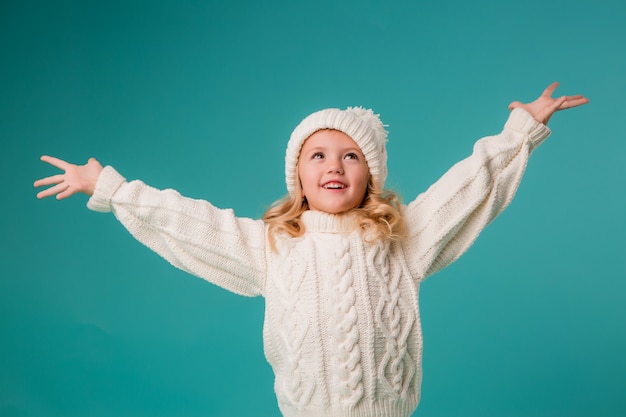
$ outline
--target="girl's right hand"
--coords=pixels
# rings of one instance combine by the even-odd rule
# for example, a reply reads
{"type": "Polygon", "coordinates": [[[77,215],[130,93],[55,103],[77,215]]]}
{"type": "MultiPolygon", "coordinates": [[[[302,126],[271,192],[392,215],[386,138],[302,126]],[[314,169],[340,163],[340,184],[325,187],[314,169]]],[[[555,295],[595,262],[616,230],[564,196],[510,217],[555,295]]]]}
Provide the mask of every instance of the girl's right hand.
{"type": "Polygon", "coordinates": [[[37,180],[34,184],[35,187],[39,187],[53,185],[37,194],[37,198],[41,199],[49,196],[56,195],[56,199],[60,200],[81,192],[90,196],[93,194],[97,180],[103,168],[101,164],[94,158],[90,158],[86,164],[81,166],[69,163],[60,159],[49,156],[42,156],[41,160],[50,164],[64,171],[64,173],[55,175],[37,180]]]}
{"type": "Polygon", "coordinates": [[[537,121],[546,125],[551,117],[555,112],[587,104],[590,101],[582,95],[564,96],[557,98],[552,98],[553,93],[559,85],[556,81],[544,90],[544,92],[533,102],[525,104],[518,101],[512,102],[509,106],[509,110],[519,107],[525,110],[533,116],[537,121]]]}

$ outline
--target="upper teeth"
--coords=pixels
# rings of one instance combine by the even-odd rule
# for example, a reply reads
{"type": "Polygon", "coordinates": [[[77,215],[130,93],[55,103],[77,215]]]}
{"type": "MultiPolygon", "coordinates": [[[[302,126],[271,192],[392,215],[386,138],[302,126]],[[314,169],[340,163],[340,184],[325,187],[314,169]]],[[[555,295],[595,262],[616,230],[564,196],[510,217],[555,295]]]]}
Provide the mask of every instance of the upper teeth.
{"type": "Polygon", "coordinates": [[[345,187],[343,184],[339,183],[329,183],[324,185],[324,188],[329,189],[327,188],[337,189],[341,189],[345,187]]]}

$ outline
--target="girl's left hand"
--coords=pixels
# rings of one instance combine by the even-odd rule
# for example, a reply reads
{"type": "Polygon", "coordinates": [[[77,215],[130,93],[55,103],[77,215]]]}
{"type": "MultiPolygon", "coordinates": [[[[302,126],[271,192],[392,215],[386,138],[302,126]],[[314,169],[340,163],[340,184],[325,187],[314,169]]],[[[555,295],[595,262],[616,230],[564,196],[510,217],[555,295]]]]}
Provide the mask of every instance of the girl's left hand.
{"type": "Polygon", "coordinates": [[[86,165],[76,165],[54,157],[48,156],[42,156],[41,160],[50,164],[64,171],[64,173],[51,176],[35,181],[34,186],[39,187],[52,185],[52,186],[38,193],[37,198],[45,198],[54,195],[60,200],[71,196],[77,193],[83,193],[89,196],[93,194],[98,178],[103,169],[102,165],[95,158],[90,158],[86,165]]]}
{"type": "Polygon", "coordinates": [[[513,110],[515,108],[521,108],[529,112],[539,123],[547,124],[551,116],[557,111],[563,110],[574,107],[586,104],[590,101],[582,95],[566,96],[562,96],[558,98],[553,98],[552,95],[555,90],[558,86],[558,82],[554,82],[544,90],[544,92],[533,102],[526,104],[516,101],[509,104],[509,110],[513,110]]]}

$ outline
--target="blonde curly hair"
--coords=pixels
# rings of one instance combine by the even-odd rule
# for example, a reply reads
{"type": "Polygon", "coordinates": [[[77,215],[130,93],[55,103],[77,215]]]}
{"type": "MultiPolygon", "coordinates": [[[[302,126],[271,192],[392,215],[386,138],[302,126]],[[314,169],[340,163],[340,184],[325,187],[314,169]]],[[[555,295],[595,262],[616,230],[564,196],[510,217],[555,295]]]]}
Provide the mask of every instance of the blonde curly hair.
{"type": "MultiPolygon", "coordinates": [[[[406,222],[400,211],[400,199],[394,191],[380,189],[370,177],[365,195],[361,205],[348,212],[356,214],[358,227],[366,240],[371,242],[377,239],[382,239],[387,241],[398,240],[406,235],[406,222]]],[[[293,193],[274,203],[264,214],[263,220],[269,227],[268,235],[271,248],[275,249],[276,238],[280,235],[286,235],[292,237],[302,236],[305,232],[305,227],[301,219],[302,213],[310,209],[300,187],[296,187],[293,193]]],[[[299,176],[296,169],[296,185],[300,182],[299,176]]]]}

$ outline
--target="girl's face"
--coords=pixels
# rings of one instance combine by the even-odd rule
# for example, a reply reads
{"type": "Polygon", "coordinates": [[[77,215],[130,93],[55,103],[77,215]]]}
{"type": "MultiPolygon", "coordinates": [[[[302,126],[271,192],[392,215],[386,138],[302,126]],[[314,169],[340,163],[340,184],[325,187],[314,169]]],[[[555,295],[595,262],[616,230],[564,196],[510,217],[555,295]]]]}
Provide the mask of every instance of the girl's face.
{"type": "Polygon", "coordinates": [[[335,214],[341,213],[359,207],[363,201],[367,189],[369,177],[369,170],[365,158],[357,144],[345,133],[335,130],[326,129],[315,132],[303,143],[298,162],[298,172],[303,193],[307,200],[310,209],[335,214]]]}

